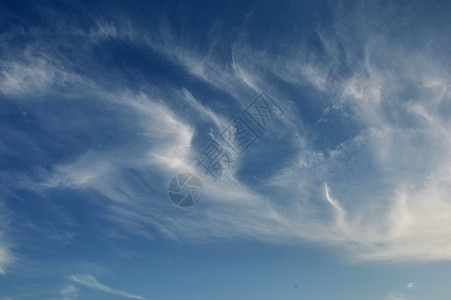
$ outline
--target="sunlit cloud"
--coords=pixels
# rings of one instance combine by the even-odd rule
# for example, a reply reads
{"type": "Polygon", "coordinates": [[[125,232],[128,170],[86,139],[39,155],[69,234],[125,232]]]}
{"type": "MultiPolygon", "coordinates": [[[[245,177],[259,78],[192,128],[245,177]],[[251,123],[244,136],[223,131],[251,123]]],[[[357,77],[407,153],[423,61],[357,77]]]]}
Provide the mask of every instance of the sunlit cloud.
{"type": "MultiPolygon", "coordinates": [[[[248,39],[250,29],[245,27],[230,48],[230,60],[218,59],[213,36],[206,45],[208,56],[192,45],[197,42],[180,36],[163,19],[156,29],[141,28],[129,20],[115,23],[95,19],[89,29],[79,29],[76,35],[89,47],[110,40],[140,44],[186,71],[186,78],[196,80],[234,99],[237,108],[242,107],[261,91],[267,92],[284,107],[293,108],[297,102],[305,101],[301,109],[288,109],[277,130],[289,132],[290,160],[284,165],[275,165],[262,181],[251,187],[240,177],[247,171],[245,158],[217,183],[205,185],[204,204],[194,211],[175,211],[169,204],[165,189],[170,178],[180,172],[198,172],[193,159],[200,150],[193,140],[208,129],[199,127],[201,119],[221,130],[230,122],[224,113],[195,97],[188,87],[146,85],[134,90],[125,84],[118,84],[112,92],[98,80],[80,72],[56,49],[36,43],[28,49],[2,59],[0,92],[7,97],[23,97],[27,95],[54,96],[55,88],[71,102],[80,101],[80,107],[89,105],[73,95],[76,90],[103,108],[94,119],[60,112],[74,124],[62,130],[53,128],[55,140],[68,133],[74,134],[81,129],[91,132],[102,142],[102,125],[107,121],[124,130],[123,136],[106,149],[99,143],[38,170],[39,176],[17,175],[17,184],[38,192],[57,190],[89,191],[104,198],[102,217],[138,235],[153,238],[149,229],[155,229],[166,238],[195,242],[244,236],[275,243],[295,244],[307,241],[340,248],[355,260],[435,261],[451,259],[451,205],[448,194],[451,177],[451,138],[445,105],[450,99],[449,72],[428,48],[406,49],[392,38],[366,27],[357,27],[362,21],[358,6],[347,18],[347,25],[336,24],[329,30],[318,28],[316,33],[325,57],[320,56],[301,39],[295,40],[286,52],[256,49],[248,39]],[[305,89],[319,99],[306,99],[289,95],[282,86],[288,87],[301,94],[305,89]],[[314,121],[309,121],[303,111],[308,102],[319,115],[314,121]],[[332,133],[318,129],[325,124],[336,129],[332,133]],[[185,106],[196,112],[191,118],[184,113],[185,106]],[[350,124],[355,133],[348,133],[344,124],[350,124]],[[340,133],[346,137],[333,140],[340,133]]],[[[267,142],[265,147],[255,148],[254,157],[264,157],[265,150],[273,154],[279,146],[267,142]]],[[[9,259],[5,249],[0,255],[0,266],[9,259]]],[[[95,285],[95,279],[84,277],[84,283],[95,285]]],[[[205,184],[211,180],[204,174],[199,174],[205,184]]],[[[36,151],[43,147],[35,140],[36,151]]],[[[341,11],[337,6],[335,13],[340,17],[341,11]]],[[[260,165],[272,161],[260,159],[260,165]]],[[[49,96],[48,102],[57,101],[49,96]]]]}

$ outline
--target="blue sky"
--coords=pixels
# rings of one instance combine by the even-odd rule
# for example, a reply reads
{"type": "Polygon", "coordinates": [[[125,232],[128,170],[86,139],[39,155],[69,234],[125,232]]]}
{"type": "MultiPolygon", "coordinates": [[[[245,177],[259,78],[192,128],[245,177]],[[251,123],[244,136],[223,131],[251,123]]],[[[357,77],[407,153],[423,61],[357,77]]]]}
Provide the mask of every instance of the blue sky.
{"type": "Polygon", "coordinates": [[[395,300],[418,299],[451,299],[451,175],[450,2],[442,1],[189,1],[2,1],[0,5],[0,299],[372,299],[395,300]],[[220,134],[239,116],[259,137],[215,182],[195,161],[212,140],[220,142],[220,134]],[[189,208],[179,208],[169,200],[167,188],[174,175],[187,172],[197,175],[204,184],[201,201],[189,208]],[[284,111],[271,119],[263,131],[244,111],[262,92],[284,111]]]}

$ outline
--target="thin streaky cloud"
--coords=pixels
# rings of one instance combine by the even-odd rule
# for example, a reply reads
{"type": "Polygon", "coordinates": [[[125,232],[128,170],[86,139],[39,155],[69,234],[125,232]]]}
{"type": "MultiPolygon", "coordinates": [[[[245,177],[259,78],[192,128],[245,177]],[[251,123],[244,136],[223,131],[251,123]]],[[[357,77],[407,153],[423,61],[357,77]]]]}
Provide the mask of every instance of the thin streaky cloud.
{"type": "MultiPolygon", "coordinates": [[[[304,86],[328,96],[320,108],[323,123],[332,122],[331,114],[338,114],[356,127],[356,134],[323,149],[314,144],[315,138],[326,141],[334,137],[323,131],[324,136],[309,136],[301,127],[308,122],[303,119],[302,110],[289,112],[282,123],[295,133],[292,137],[291,160],[268,175],[268,179],[254,189],[248,187],[239,179],[242,163],[220,182],[204,191],[210,202],[224,209],[214,209],[210,206],[199,212],[202,224],[189,213],[179,218],[169,218],[167,204],[157,197],[149,197],[150,187],[137,186],[122,174],[130,168],[147,180],[152,172],[167,180],[178,172],[194,170],[192,160],[199,150],[193,147],[193,137],[201,130],[196,121],[182,118],[182,113],[169,105],[172,97],[191,105],[219,127],[227,123],[220,114],[193,97],[188,87],[175,91],[164,87],[143,87],[142,92],[130,92],[127,86],[117,85],[118,93],[112,93],[74,70],[58,52],[38,44],[31,45],[29,50],[2,60],[4,81],[0,88],[4,95],[17,97],[32,93],[51,96],[55,87],[65,87],[69,84],[108,108],[113,104],[121,107],[122,112],[112,111],[119,128],[131,125],[128,138],[107,150],[90,149],[54,164],[42,172],[41,178],[24,180],[22,185],[34,189],[66,189],[95,191],[110,201],[106,206],[106,218],[123,224],[125,228],[142,235],[150,228],[156,228],[167,237],[196,241],[200,239],[248,236],[267,241],[295,244],[305,239],[342,248],[358,260],[450,260],[451,208],[447,195],[451,178],[449,174],[451,137],[448,129],[451,122],[441,114],[440,105],[450,100],[449,72],[428,49],[405,49],[392,39],[358,27],[362,20],[358,12],[350,16],[349,25],[358,36],[372,36],[369,40],[357,39],[338,23],[328,32],[318,29],[319,38],[327,54],[327,59],[321,59],[300,40],[294,44],[288,55],[255,49],[242,33],[231,49],[231,61],[224,63],[211,56],[203,57],[186,41],[177,39],[170,27],[162,26],[154,36],[148,29],[99,21],[81,36],[88,45],[107,39],[133,39],[176,61],[190,71],[189,75],[230,94],[240,103],[245,103],[260,91],[270,91],[279,102],[288,97],[268,75],[277,77],[285,84],[298,90],[304,86]],[[404,100],[406,82],[422,83],[413,97],[404,100]],[[267,185],[277,188],[271,198],[260,191],[267,185]],[[341,63],[350,69],[345,77],[336,75],[341,63]],[[370,164],[368,170],[358,166],[361,162],[370,164]],[[373,177],[358,176],[371,170],[373,177]],[[125,122],[121,113],[133,116],[125,122]],[[53,59],[44,59],[43,52],[53,59]]],[[[90,131],[99,132],[97,119],[73,120],[75,124],[85,124],[90,131]]]]}
{"type": "Polygon", "coordinates": [[[123,291],[112,288],[101,283],[96,280],[93,276],[88,274],[89,275],[73,275],[69,278],[73,281],[84,286],[97,290],[110,294],[120,296],[127,298],[141,300],[146,300],[143,297],[136,295],[123,291]]]}

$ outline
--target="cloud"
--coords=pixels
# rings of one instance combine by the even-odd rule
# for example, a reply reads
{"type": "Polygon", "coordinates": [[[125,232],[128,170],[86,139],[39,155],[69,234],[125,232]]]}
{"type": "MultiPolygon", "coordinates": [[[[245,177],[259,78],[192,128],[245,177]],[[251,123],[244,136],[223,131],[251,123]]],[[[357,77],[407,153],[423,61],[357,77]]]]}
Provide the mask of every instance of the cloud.
{"type": "Polygon", "coordinates": [[[131,22],[121,22],[120,26],[119,28],[112,23],[101,19],[103,20],[96,20],[94,25],[90,27],[89,34],[89,38],[92,42],[96,43],[101,42],[107,39],[121,39],[130,41],[134,40],[135,31],[132,27],[131,22]]]}
{"type": "Polygon", "coordinates": [[[415,283],[413,282],[409,282],[406,287],[409,288],[409,289],[414,287],[415,283]]]}
{"type": "Polygon", "coordinates": [[[110,294],[120,296],[127,298],[141,300],[146,300],[143,297],[126,292],[125,291],[117,290],[102,284],[95,279],[92,275],[73,275],[69,278],[75,282],[84,286],[97,290],[110,294]]]}
{"type": "Polygon", "coordinates": [[[190,105],[193,108],[197,110],[205,117],[210,121],[212,121],[216,126],[218,130],[225,129],[228,123],[228,122],[225,118],[214,112],[208,107],[205,106],[200,103],[187,89],[183,88],[182,91],[184,95],[186,100],[190,105]]]}
{"type": "MultiPolygon", "coordinates": [[[[31,44],[29,50],[1,60],[3,80],[0,89],[5,96],[18,97],[33,94],[54,95],[54,87],[73,86],[104,109],[94,117],[67,115],[75,125],[60,130],[56,125],[53,132],[56,140],[69,133],[75,136],[81,129],[92,132],[99,143],[78,147],[83,149],[40,170],[38,178],[23,179],[23,185],[38,191],[57,189],[92,191],[104,198],[104,218],[118,223],[131,232],[150,238],[155,228],[167,238],[197,241],[245,236],[272,242],[294,244],[307,240],[343,249],[357,260],[431,261],[451,259],[451,205],[448,194],[451,177],[451,141],[448,104],[450,97],[449,72],[437,51],[427,48],[408,48],[378,27],[372,28],[360,24],[384,24],[382,14],[359,5],[344,17],[339,5],[334,10],[338,20],[348,20],[326,28],[316,28],[318,41],[323,52],[308,47],[308,41],[296,38],[287,49],[274,49],[279,43],[276,35],[262,50],[249,41],[251,30],[245,26],[227,54],[216,52],[214,37],[206,42],[207,56],[194,46],[198,41],[178,37],[169,25],[164,23],[154,32],[131,22],[117,23],[98,20],[80,37],[83,44],[100,43],[109,38],[147,46],[161,56],[189,71],[187,78],[193,77],[236,100],[237,107],[246,103],[263,90],[289,108],[276,134],[266,136],[250,156],[243,159],[216,184],[205,185],[204,200],[195,210],[176,211],[168,203],[165,189],[170,178],[179,172],[194,171],[193,158],[199,151],[194,139],[204,131],[197,117],[189,118],[180,107],[185,104],[220,129],[229,122],[207,102],[203,103],[186,87],[144,86],[136,91],[120,81],[113,92],[104,87],[100,79],[87,79],[88,75],[76,72],[72,64],[57,51],[31,44]],[[265,179],[256,183],[243,180],[253,168],[268,163],[267,155],[272,155],[272,171],[264,173],[265,179]],[[119,140],[102,140],[106,121],[112,121],[119,140]],[[281,145],[289,145],[287,153],[276,152],[281,145]],[[287,162],[279,163],[280,156],[287,156],[287,162]],[[283,142],[276,139],[285,134],[283,142]],[[232,57],[228,61],[218,57],[232,57]],[[110,144],[103,149],[102,142],[110,144]]],[[[63,95],[81,107],[87,104],[74,97],[72,92],[64,89],[63,95]]],[[[210,181],[208,177],[200,174],[204,184],[210,181]]],[[[425,36],[423,40],[434,42],[434,37],[425,36]]],[[[80,146],[69,140],[65,146],[80,146]]],[[[118,79],[127,76],[119,72],[118,79]]]]}
{"type": "Polygon", "coordinates": [[[6,267],[10,264],[12,263],[12,258],[10,253],[8,249],[3,246],[0,246],[0,274],[3,275],[6,273],[6,267]]]}
{"type": "Polygon", "coordinates": [[[17,97],[21,98],[33,96],[41,95],[48,90],[57,86],[63,86],[68,90],[73,86],[82,84],[86,84],[85,80],[79,75],[70,71],[65,70],[63,67],[55,65],[54,59],[54,58],[40,52],[32,46],[26,51],[15,53],[16,57],[12,57],[8,59],[0,59],[0,93],[9,97],[17,97]],[[40,53],[32,53],[34,51],[40,53]]]}
{"type": "MultiPolygon", "coordinates": [[[[334,149],[313,150],[307,141],[298,142],[298,155],[292,166],[275,174],[273,182],[278,182],[279,197],[288,192],[288,203],[278,204],[272,199],[245,187],[234,177],[225,178],[205,192],[205,197],[220,207],[217,211],[209,209],[199,213],[204,216],[202,225],[191,218],[190,214],[179,218],[165,218],[167,212],[144,209],[139,204],[145,194],[133,189],[122,177],[120,165],[126,164],[142,172],[152,165],[158,166],[160,172],[168,175],[172,172],[192,170],[190,160],[195,154],[191,144],[195,124],[182,123],[176,112],[144,94],[123,94],[124,106],[138,117],[135,121],[142,129],[142,136],[154,142],[133,153],[136,160],[131,160],[126,147],[114,154],[102,153],[86,153],[73,164],[57,165],[52,175],[42,186],[90,187],[117,203],[127,203],[127,207],[111,206],[112,219],[119,219],[133,230],[144,233],[146,226],[155,226],[169,236],[188,239],[197,238],[201,235],[218,237],[246,235],[265,240],[290,242],[298,238],[305,238],[328,244],[349,245],[354,257],[363,260],[428,260],[447,259],[450,247],[448,231],[451,209],[445,193],[451,178],[447,172],[450,166],[449,155],[450,135],[446,132],[447,122],[430,113],[450,93],[440,71],[427,73],[431,61],[427,54],[407,53],[400,54],[390,40],[382,40],[377,44],[394,50],[379,53],[372,42],[365,45],[365,56],[349,76],[338,84],[332,96],[339,95],[337,102],[329,104],[339,113],[343,106],[348,106],[353,116],[361,127],[360,134],[334,149]],[[359,189],[347,182],[329,178],[331,173],[338,172],[345,178],[358,182],[346,167],[356,154],[363,160],[371,160],[379,173],[376,178],[360,178],[360,184],[367,185],[369,189],[359,189]],[[419,99],[404,102],[400,97],[405,75],[417,81],[436,82],[423,84],[424,93],[436,94],[435,104],[419,99]],[[319,216],[328,214],[329,209],[316,199],[325,199],[335,215],[332,219],[319,216]],[[399,118],[392,117],[382,109],[382,105],[390,105],[399,118]],[[392,62],[391,69],[381,68],[376,62],[381,60],[392,62]],[[404,118],[414,121],[410,127],[398,122],[404,118]],[[377,192],[382,196],[372,195],[377,184],[384,187],[377,192]],[[307,170],[314,176],[309,179],[302,178],[307,170]],[[339,185],[350,188],[337,190],[339,185]],[[301,203],[296,193],[305,199],[301,203]],[[286,212],[286,206],[291,206],[290,212],[286,212]],[[307,222],[298,222],[304,217],[307,222]],[[311,190],[308,195],[303,189],[311,190]]],[[[315,88],[326,91],[330,88],[325,77],[319,81],[318,74],[329,74],[322,64],[309,63],[300,74],[291,78],[304,78],[315,88]]],[[[185,88],[180,95],[219,127],[227,122],[210,109],[201,105],[185,88]]],[[[235,78],[236,74],[223,71],[209,60],[202,62],[220,74],[217,78],[235,78]]],[[[207,78],[205,74],[200,77],[226,89],[234,82],[207,78]]],[[[280,74],[293,62],[287,61],[272,68],[280,74]]],[[[118,102],[118,98],[105,93],[106,102],[118,102]]],[[[246,69],[256,65],[247,57],[246,69]]],[[[235,56],[234,65],[239,66],[244,63],[235,56]]],[[[244,50],[237,46],[233,49],[237,53],[244,50]]],[[[174,45],[171,51],[183,51],[174,45]]],[[[249,51],[240,56],[252,57],[249,51]]],[[[268,57],[262,61],[268,63],[273,60],[268,57]]],[[[368,172],[363,167],[356,172],[368,172]]],[[[295,62],[302,66],[303,60],[295,62]]],[[[293,127],[300,125],[292,122],[293,127]]],[[[190,64],[183,58],[184,64],[190,64]]]]}
{"type": "Polygon", "coordinates": [[[11,249],[12,247],[11,243],[7,235],[9,228],[9,215],[6,211],[2,203],[0,201],[0,275],[5,275],[9,266],[13,264],[16,258],[11,249]]]}
{"type": "MultiPolygon", "coordinates": [[[[297,161],[274,177],[278,187],[291,189],[300,185],[302,189],[320,188],[320,184],[305,180],[302,176],[314,174],[326,182],[326,199],[335,213],[334,220],[327,225],[327,220],[314,217],[311,224],[320,231],[306,237],[329,243],[348,243],[355,257],[364,260],[448,260],[451,244],[449,238],[450,232],[442,228],[450,228],[451,208],[447,193],[451,179],[447,171],[450,167],[450,136],[446,129],[450,122],[435,112],[439,106],[449,99],[450,89],[446,79],[449,75],[445,68],[439,66],[439,59],[426,49],[405,50],[399,43],[383,35],[373,37],[373,28],[357,28],[364,21],[359,17],[347,14],[346,18],[351,26],[337,26],[328,36],[320,29],[319,34],[330,59],[322,60],[317,57],[308,61],[309,53],[301,52],[289,59],[280,56],[272,57],[268,54],[257,60],[291,83],[303,84],[307,81],[314,88],[329,95],[331,102],[324,112],[328,114],[335,111],[349,117],[345,110],[350,109],[352,118],[360,128],[358,135],[329,150],[313,151],[301,143],[297,161]],[[340,63],[340,47],[344,50],[350,72],[343,78],[333,76],[340,63]],[[357,30],[357,35],[367,37],[356,48],[356,38],[345,30],[357,30]],[[350,164],[361,162],[365,165],[365,160],[370,163],[364,168],[348,168],[350,164]],[[373,172],[369,178],[354,178],[354,172],[363,174],[373,172]],[[311,157],[315,157],[314,168],[306,168],[311,157]],[[346,180],[332,179],[332,174],[340,174],[346,180]],[[363,60],[355,59],[362,50],[363,60]],[[337,191],[341,190],[338,197],[331,198],[337,191]],[[360,189],[357,185],[363,185],[367,189],[360,189]],[[436,82],[436,87],[426,82],[436,82]],[[330,232],[339,233],[333,237],[330,232]],[[342,205],[334,198],[341,199],[342,205]],[[330,61],[329,66],[323,61],[330,61]],[[410,87],[412,91],[405,91],[410,87]]],[[[252,49],[236,47],[235,51],[244,51],[242,57],[252,57],[252,49]]],[[[355,10],[363,13],[361,6],[355,10]]],[[[303,210],[310,207],[304,204],[303,210]]]]}
{"type": "Polygon", "coordinates": [[[78,295],[78,290],[75,286],[71,284],[67,284],[63,289],[61,292],[61,293],[63,300],[70,300],[77,299],[78,295]]]}
{"type": "Polygon", "coordinates": [[[407,296],[405,295],[407,294],[401,293],[391,293],[387,295],[384,299],[385,300],[408,300],[407,296]]]}

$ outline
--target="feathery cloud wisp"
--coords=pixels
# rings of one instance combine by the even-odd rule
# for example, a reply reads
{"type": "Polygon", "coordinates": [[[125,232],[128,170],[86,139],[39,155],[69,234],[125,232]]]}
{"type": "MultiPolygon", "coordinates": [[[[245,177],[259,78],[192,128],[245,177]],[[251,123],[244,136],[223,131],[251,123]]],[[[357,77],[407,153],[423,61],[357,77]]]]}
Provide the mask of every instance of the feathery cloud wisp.
{"type": "Polygon", "coordinates": [[[73,275],[69,278],[73,281],[87,287],[101,291],[109,294],[121,296],[127,298],[141,300],[146,300],[143,297],[109,287],[97,281],[93,276],[88,274],[89,275],[73,275]]]}

